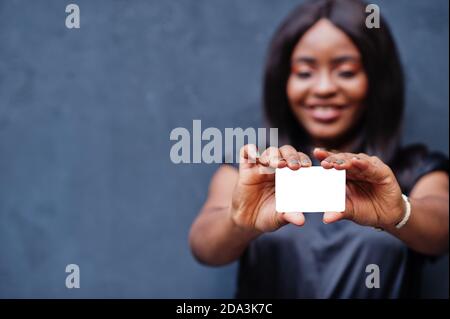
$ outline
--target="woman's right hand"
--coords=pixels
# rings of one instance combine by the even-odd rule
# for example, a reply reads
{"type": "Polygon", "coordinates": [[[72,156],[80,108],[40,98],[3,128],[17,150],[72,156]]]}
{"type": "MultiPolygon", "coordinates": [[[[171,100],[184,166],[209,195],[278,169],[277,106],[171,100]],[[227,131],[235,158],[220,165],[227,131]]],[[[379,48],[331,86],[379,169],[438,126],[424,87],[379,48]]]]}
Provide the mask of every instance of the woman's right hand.
{"type": "Polygon", "coordinates": [[[241,148],[240,154],[239,178],[233,193],[232,200],[231,217],[234,223],[241,228],[261,232],[272,232],[289,223],[301,226],[304,224],[305,220],[303,213],[284,213],[276,212],[275,207],[275,169],[287,167],[293,170],[297,170],[303,167],[308,167],[312,165],[310,158],[305,154],[297,151],[293,146],[286,145],[279,148],[271,147],[267,148],[259,157],[255,144],[247,144],[241,148]]]}

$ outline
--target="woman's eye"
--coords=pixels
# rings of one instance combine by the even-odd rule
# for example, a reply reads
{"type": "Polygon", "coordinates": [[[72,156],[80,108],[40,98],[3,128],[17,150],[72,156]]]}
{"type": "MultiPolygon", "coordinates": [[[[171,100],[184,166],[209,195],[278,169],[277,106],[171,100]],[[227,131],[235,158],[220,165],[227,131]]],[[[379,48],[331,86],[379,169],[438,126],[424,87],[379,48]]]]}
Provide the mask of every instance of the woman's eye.
{"type": "Polygon", "coordinates": [[[349,71],[341,71],[343,72],[339,72],[339,76],[343,78],[351,78],[355,76],[355,72],[349,71]]]}
{"type": "Polygon", "coordinates": [[[304,79],[309,78],[311,76],[311,72],[299,72],[296,74],[298,78],[304,79]]]}

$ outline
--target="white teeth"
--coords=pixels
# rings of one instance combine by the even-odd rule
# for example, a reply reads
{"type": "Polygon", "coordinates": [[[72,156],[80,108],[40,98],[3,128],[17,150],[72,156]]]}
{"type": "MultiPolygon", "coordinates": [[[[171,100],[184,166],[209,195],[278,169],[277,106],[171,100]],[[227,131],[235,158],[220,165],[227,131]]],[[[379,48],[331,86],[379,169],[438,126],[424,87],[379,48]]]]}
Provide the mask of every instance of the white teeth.
{"type": "Polygon", "coordinates": [[[326,109],[332,109],[335,107],[329,106],[314,106],[313,108],[325,110],[326,109]]]}
{"type": "Polygon", "coordinates": [[[330,120],[334,119],[338,117],[340,112],[338,107],[336,107],[328,105],[316,105],[311,107],[311,114],[315,119],[320,120],[330,120]]]}
{"type": "Polygon", "coordinates": [[[316,107],[315,112],[317,112],[321,114],[326,114],[334,112],[335,110],[331,108],[317,108],[316,107]]]}

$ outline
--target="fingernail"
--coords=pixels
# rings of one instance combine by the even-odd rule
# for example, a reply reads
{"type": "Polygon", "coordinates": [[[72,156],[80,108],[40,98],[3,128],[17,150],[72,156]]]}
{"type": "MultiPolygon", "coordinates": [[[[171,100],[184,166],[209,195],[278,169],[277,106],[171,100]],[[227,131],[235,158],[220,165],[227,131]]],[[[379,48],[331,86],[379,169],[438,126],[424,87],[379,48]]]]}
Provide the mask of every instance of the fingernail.
{"type": "Polygon", "coordinates": [[[289,159],[289,164],[296,165],[294,164],[299,164],[299,161],[296,159],[291,159],[290,161],[289,159]]]}
{"type": "Polygon", "coordinates": [[[333,162],[332,161],[332,160],[328,158],[323,161],[325,161],[329,163],[333,162]]]}
{"type": "Polygon", "coordinates": [[[310,163],[310,161],[306,159],[302,159],[302,165],[309,165],[310,163]]]}
{"type": "Polygon", "coordinates": [[[323,220],[323,224],[329,224],[324,220],[323,220]]]}
{"type": "Polygon", "coordinates": [[[346,162],[344,160],[340,159],[335,161],[337,162],[336,163],[340,165],[344,164],[346,162]]]}

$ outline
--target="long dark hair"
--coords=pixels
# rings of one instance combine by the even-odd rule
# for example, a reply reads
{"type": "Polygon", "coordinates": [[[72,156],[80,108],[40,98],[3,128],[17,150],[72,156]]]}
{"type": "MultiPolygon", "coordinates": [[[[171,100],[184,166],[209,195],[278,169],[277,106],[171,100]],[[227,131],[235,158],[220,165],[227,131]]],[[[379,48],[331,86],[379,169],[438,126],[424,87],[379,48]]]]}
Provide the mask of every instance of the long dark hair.
{"type": "Polygon", "coordinates": [[[394,41],[386,22],[381,18],[379,28],[367,28],[365,22],[368,14],[365,10],[366,4],[358,0],[314,0],[301,5],[291,12],[275,33],[271,42],[266,62],[264,79],[263,96],[265,115],[269,125],[273,127],[277,127],[280,138],[300,148],[309,145],[309,137],[290,109],[286,92],[286,88],[291,66],[291,56],[294,48],[303,34],[319,20],[323,18],[327,19],[349,36],[361,53],[363,66],[367,74],[369,85],[368,93],[365,101],[367,108],[359,126],[361,128],[358,134],[362,134],[362,143],[359,150],[379,157],[388,163],[392,160],[400,144],[400,136],[404,102],[404,81],[402,68],[394,41]]]}

